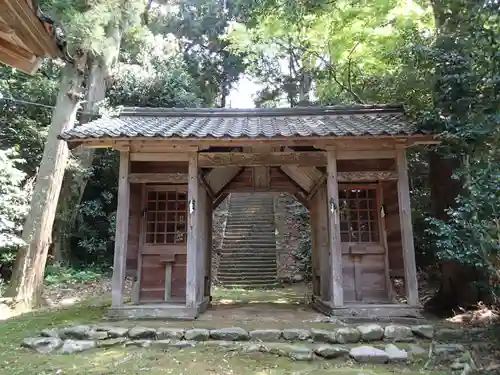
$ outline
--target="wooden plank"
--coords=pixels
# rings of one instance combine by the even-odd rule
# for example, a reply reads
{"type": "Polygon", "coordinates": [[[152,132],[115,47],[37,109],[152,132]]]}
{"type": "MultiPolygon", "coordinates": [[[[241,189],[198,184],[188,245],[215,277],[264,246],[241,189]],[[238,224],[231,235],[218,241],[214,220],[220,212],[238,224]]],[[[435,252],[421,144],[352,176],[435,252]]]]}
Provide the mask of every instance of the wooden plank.
{"type": "Polygon", "coordinates": [[[306,192],[310,191],[314,185],[314,179],[304,172],[303,168],[295,165],[285,165],[281,166],[281,170],[291,179],[306,192]]]}
{"type": "Polygon", "coordinates": [[[328,203],[329,242],[331,269],[331,296],[330,301],[334,307],[343,307],[342,265],[342,254],[340,234],[339,203],[339,188],[337,176],[337,163],[335,150],[331,150],[327,152],[327,181],[328,203]]]}
{"type": "Polygon", "coordinates": [[[120,153],[119,177],[118,182],[118,197],[117,202],[115,242],[113,267],[112,286],[112,307],[117,307],[123,305],[124,293],[124,287],[126,272],[126,263],[128,235],[129,219],[130,189],[130,185],[128,181],[128,175],[130,166],[129,153],[125,151],[120,153]]]}
{"type": "Polygon", "coordinates": [[[318,248],[320,263],[320,270],[321,278],[320,282],[321,292],[321,296],[324,301],[330,300],[331,296],[331,268],[329,244],[328,217],[328,211],[327,213],[328,204],[326,186],[322,186],[314,198],[318,200],[317,204],[318,216],[318,248]]]}
{"type": "Polygon", "coordinates": [[[396,296],[394,292],[393,287],[390,276],[389,251],[387,239],[387,232],[385,222],[385,218],[386,214],[384,204],[384,194],[383,187],[382,183],[379,183],[377,189],[378,211],[379,231],[379,235],[382,245],[385,250],[384,262],[386,283],[389,301],[396,302],[396,296]]]}
{"type": "Polygon", "coordinates": [[[404,147],[398,147],[397,152],[397,166],[399,178],[398,179],[398,191],[399,211],[401,230],[403,253],[403,258],[405,274],[405,282],[407,301],[409,305],[419,305],[417,273],[415,255],[411,214],[410,192],[409,188],[408,167],[404,147]]]}
{"type": "Polygon", "coordinates": [[[197,294],[198,276],[197,272],[198,256],[198,244],[199,222],[198,218],[199,200],[198,166],[197,153],[192,153],[187,156],[189,157],[188,172],[189,179],[188,184],[188,216],[187,239],[187,256],[186,279],[186,306],[194,308],[197,303],[197,294]]]}
{"type": "Polygon", "coordinates": [[[184,173],[130,173],[128,179],[130,183],[161,183],[184,184],[188,184],[188,174],[184,173]]]}
{"type": "Polygon", "coordinates": [[[322,175],[315,183],[313,187],[310,190],[306,199],[306,200],[310,201],[308,200],[312,199],[317,192],[324,184],[326,180],[327,176],[328,175],[322,175]]]}
{"type": "Polygon", "coordinates": [[[187,162],[189,157],[188,153],[163,152],[155,152],[157,153],[149,152],[132,152],[130,155],[130,160],[133,161],[176,161],[187,162]]]}
{"type": "Polygon", "coordinates": [[[239,167],[229,167],[225,168],[221,168],[213,169],[205,175],[205,179],[207,183],[211,188],[215,195],[219,196],[223,189],[244,169],[239,167]]]}
{"type": "Polygon", "coordinates": [[[264,189],[269,187],[270,185],[270,174],[269,167],[254,167],[253,170],[253,183],[255,188],[262,188],[264,189]]]}
{"type": "Polygon", "coordinates": [[[206,250],[205,261],[205,269],[204,292],[204,297],[211,297],[212,266],[213,228],[213,203],[212,199],[207,199],[206,204],[206,211],[205,211],[207,230],[206,243],[205,252],[206,250]]]}
{"type": "Polygon", "coordinates": [[[205,265],[207,250],[206,252],[208,229],[206,215],[208,195],[206,191],[203,187],[200,180],[199,191],[199,201],[197,213],[198,217],[198,227],[197,238],[198,238],[196,271],[197,273],[197,286],[196,290],[197,298],[197,303],[202,302],[204,297],[206,269],[205,265]]]}
{"type": "Polygon", "coordinates": [[[170,263],[165,263],[165,276],[164,295],[164,299],[167,303],[171,298],[171,289],[172,269],[172,264],[170,263]]]}
{"type": "Polygon", "coordinates": [[[360,182],[365,181],[372,182],[392,180],[398,180],[398,175],[397,171],[354,171],[352,172],[338,172],[337,174],[338,178],[337,178],[339,182],[360,182]]]}
{"type": "Polygon", "coordinates": [[[318,200],[316,199],[311,201],[309,209],[311,226],[311,245],[312,243],[311,251],[312,273],[312,290],[314,296],[321,296],[320,281],[321,283],[320,263],[321,265],[320,256],[320,252],[318,238],[319,223],[318,218],[318,200]]]}
{"type": "Polygon", "coordinates": [[[342,151],[338,150],[337,153],[337,160],[350,160],[383,159],[395,159],[396,155],[395,150],[386,150],[380,149],[382,150],[359,150],[355,151],[347,150],[342,151]]]}
{"type": "Polygon", "coordinates": [[[319,152],[278,152],[256,153],[250,153],[244,152],[238,153],[234,152],[226,153],[211,153],[205,152],[199,154],[199,161],[200,167],[212,167],[235,166],[274,166],[289,165],[316,166],[322,166],[326,165],[325,153],[319,152]]]}
{"type": "Polygon", "coordinates": [[[203,187],[210,198],[212,200],[216,199],[215,198],[215,195],[210,186],[206,180],[201,172],[200,171],[199,176],[200,182],[203,187]]]}
{"type": "Polygon", "coordinates": [[[229,194],[227,193],[222,193],[214,200],[213,205],[213,210],[214,210],[226,199],[229,194]]]}

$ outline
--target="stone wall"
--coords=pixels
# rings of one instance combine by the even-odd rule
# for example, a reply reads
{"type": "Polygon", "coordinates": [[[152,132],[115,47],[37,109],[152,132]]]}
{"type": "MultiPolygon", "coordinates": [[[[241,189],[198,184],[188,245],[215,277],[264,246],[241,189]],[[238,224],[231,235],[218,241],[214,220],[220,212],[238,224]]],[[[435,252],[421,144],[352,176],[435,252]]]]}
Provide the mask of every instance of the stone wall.
{"type": "Polygon", "coordinates": [[[302,239],[310,236],[310,221],[307,209],[293,197],[287,193],[276,194],[275,205],[276,237],[277,253],[278,279],[286,282],[295,281],[303,281],[303,276],[300,270],[299,263],[296,258],[302,239]],[[303,212],[306,214],[304,218],[303,212]]]}
{"type": "Polygon", "coordinates": [[[218,284],[218,272],[221,255],[221,248],[225,225],[228,213],[229,202],[229,198],[227,198],[213,211],[213,229],[212,252],[212,284],[218,284]]]}

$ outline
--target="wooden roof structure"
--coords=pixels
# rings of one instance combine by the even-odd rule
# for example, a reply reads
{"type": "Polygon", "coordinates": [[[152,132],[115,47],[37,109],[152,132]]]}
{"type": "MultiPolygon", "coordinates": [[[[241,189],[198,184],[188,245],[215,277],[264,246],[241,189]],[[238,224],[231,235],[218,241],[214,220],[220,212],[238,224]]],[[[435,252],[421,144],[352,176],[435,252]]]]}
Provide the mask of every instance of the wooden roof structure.
{"type": "Polygon", "coordinates": [[[44,57],[63,57],[63,54],[57,43],[55,33],[55,29],[52,22],[40,12],[36,0],[0,0],[0,62],[22,71],[28,74],[32,74],[37,71],[44,57]]]}

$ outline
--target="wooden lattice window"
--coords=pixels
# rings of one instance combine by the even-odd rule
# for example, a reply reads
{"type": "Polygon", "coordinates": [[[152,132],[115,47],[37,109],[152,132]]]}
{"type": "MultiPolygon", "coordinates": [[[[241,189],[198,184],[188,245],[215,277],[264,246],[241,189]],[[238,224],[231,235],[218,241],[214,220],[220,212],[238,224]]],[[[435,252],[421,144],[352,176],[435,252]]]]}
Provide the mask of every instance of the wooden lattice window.
{"type": "Polygon", "coordinates": [[[147,244],[181,244],[186,243],[187,192],[177,191],[148,191],[146,205],[147,209],[146,220],[146,234],[145,239],[147,244]]]}
{"type": "Polygon", "coordinates": [[[362,189],[348,189],[339,191],[340,217],[341,242],[379,242],[378,212],[377,193],[375,188],[364,188],[362,189]]]}

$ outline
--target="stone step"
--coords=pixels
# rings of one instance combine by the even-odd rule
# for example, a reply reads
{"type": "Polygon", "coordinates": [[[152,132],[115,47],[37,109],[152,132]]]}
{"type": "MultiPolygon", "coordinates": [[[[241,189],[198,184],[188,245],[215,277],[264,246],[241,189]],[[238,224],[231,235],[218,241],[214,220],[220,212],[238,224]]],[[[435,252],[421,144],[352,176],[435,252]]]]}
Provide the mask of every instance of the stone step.
{"type": "Polygon", "coordinates": [[[260,231],[256,229],[250,229],[247,231],[244,230],[226,229],[224,235],[225,238],[237,238],[235,239],[248,237],[257,238],[261,237],[268,238],[273,238],[273,240],[276,236],[274,231],[260,231]]]}
{"type": "Polygon", "coordinates": [[[269,219],[265,217],[256,217],[254,218],[242,216],[238,218],[232,217],[227,220],[226,226],[245,227],[260,227],[258,226],[266,227],[275,226],[275,222],[274,218],[269,219]]]}
{"type": "Polygon", "coordinates": [[[247,260],[245,259],[241,260],[237,258],[231,259],[226,258],[226,259],[220,261],[219,267],[242,267],[255,269],[258,268],[277,268],[276,259],[268,259],[257,261],[247,260]]]}
{"type": "Polygon", "coordinates": [[[237,280],[233,282],[234,281],[225,281],[219,280],[222,285],[229,288],[229,287],[234,288],[253,288],[251,287],[260,288],[272,288],[277,286],[280,284],[275,280],[237,280]]]}
{"type": "Polygon", "coordinates": [[[222,272],[218,274],[219,280],[253,280],[258,279],[256,280],[265,279],[276,279],[276,270],[267,271],[263,269],[260,273],[255,271],[238,274],[230,270],[227,272],[222,272]]]}
{"type": "Polygon", "coordinates": [[[238,241],[240,242],[232,241],[226,241],[224,240],[222,244],[223,249],[235,247],[236,248],[248,248],[261,249],[259,248],[268,249],[276,249],[276,245],[275,241],[266,241],[268,242],[260,241],[238,241]]]}
{"type": "Polygon", "coordinates": [[[238,260],[246,260],[246,258],[254,260],[258,259],[261,261],[265,261],[271,259],[276,259],[276,254],[271,252],[267,253],[260,253],[245,251],[237,252],[228,250],[223,252],[222,256],[222,260],[229,260],[233,261],[238,260]]]}
{"type": "Polygon", "coordinates": [[[276,263],[267,265],[268,264],[262,264],[258,265],[256,264],[252,266],[242,266],[236,263],[228,263],[219,266],[219,275],[221,275],[230,272],[240,274],[238,273],[245,274],[254,274],[262,272],[263,273],[270,272],[276,275],[277,267],[276,263]]]}

